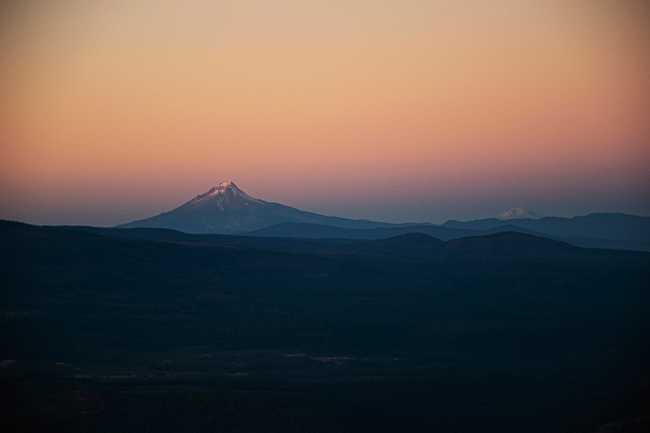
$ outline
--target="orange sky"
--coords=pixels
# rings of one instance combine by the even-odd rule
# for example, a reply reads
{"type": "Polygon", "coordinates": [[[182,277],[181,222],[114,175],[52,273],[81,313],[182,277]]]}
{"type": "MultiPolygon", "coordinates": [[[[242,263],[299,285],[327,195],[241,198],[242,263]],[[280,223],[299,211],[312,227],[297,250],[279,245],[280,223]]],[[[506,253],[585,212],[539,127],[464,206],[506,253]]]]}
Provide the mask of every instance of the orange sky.
{"type": "Polygon", "coordinates": [[[568,214],[607,210],[650,213],[648,98],[650,88],[647,13],[641,2],[617,2],[605,0],[495,1],[282,1],[252,0],[220,1],[108,1],[54,0],[50,2],[4,2],[0,24],[0,216],[42,223],[115,224],[168,209],[228,177],[253,195],[320,212],[377,219],[430,221],[491,215],[511,206],[525,206],[544,214],[568,214]]]}

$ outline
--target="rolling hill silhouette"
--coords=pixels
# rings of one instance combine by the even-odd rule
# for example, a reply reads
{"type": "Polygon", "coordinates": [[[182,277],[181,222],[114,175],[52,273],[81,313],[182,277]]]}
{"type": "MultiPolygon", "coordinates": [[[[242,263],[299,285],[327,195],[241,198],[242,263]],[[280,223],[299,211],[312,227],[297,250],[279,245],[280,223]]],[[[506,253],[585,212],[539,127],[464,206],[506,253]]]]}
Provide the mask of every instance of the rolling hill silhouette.
{"type": "Polygon", "coordinates": [[[180,410],[195,425],[220,427],[235,422],[245,431],[287,431],[305,431],[296,412],[335,430],[396,431],[408,418],[409,426],[470,432],[493,428],[506,432],[586,431],[608,420],[638,414],[648,391],[640,377],[646,377],[650,358],[647,349],[650,253],[586,249],[523,233],[501,233],[442,241],[418,232],[381,239],[312,239],[190,234],[160,229],[125,229],[82,227],[44,227],[1,221],[0,268],[4,290],[0,306],[0,360],[3,396],[12,395],[5,419],[33,431],[183,431],[174,414],[180,410]],[[143,414],[154,414],[149,425],[142,424],[143,414]],[[78,412],[84,411],[84,423],[78,423],[78,412]]]}

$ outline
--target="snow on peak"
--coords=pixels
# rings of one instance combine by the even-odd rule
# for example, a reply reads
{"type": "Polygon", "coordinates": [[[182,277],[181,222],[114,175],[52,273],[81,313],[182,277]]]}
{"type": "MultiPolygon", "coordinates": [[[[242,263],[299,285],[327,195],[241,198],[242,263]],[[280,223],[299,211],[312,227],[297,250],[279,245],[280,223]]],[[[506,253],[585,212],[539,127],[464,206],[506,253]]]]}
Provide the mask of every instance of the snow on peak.
{"type": "Polygon", "coordinates": [[[499,219],[506,220],[517,219],[534,218],[538,218],[537,214],[524,208],[516,207],[518,208],[512,208],[504,212],[499,215],[499,219]]]}
{"type": "Polygon", "coordinates": [[[210,189],[207,193],[209,195],[216,195],[221,194],[229,190],[238,193],[243,193],[232,180],[228,180],[221,182],[216,185],[210,189]]]}
{"type": "Polygon", "coordinates": [[[232,202],[232,200],[247,201],[260,201],[250,196],[239,188],[232,180],[227,180],[217,184],[209,189],[208,191],[197,196],[191,201],[193,203],[202,202],[207,199],[212,199],[221,201],[232,202]]]}

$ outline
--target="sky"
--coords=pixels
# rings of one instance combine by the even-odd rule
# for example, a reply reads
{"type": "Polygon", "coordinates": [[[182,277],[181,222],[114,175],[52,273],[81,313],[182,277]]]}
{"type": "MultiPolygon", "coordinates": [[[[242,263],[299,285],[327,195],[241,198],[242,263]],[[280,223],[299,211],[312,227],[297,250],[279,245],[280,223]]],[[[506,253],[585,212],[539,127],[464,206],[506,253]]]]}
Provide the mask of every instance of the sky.
{"type": "Polygon", "coordinates": [[[605,210],[650,215],[650,124],[647,120],[650,89],[650,12],[644,1],[576,0],[502,0],[486,1],[362,0],[324,1],[212,0],[98,0],[4,1],[0,12],[0,217],[41,224],[113,225],[169,210],[225,179],[232,179],[250,195],[321,213],[393,221],[441,221],[492,216],[512,207],[524,207],[543,215],[574,215],[605,210]]]}

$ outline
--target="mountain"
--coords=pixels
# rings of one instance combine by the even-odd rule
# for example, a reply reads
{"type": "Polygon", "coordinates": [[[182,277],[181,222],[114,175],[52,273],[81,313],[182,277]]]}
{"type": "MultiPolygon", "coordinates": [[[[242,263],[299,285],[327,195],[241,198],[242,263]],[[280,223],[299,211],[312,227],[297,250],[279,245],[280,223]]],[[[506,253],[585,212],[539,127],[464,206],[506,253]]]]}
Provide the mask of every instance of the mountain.
{"type": "Polygon", "coordinates": [[[527,218],[504,220],[493,218],[465,221],[450,220],[443,224],[443,227],[463,230],[500,231],[507,225],[511,228],[516,228],[556,239],[563,240],[578,246],[589,247],[642,250],[650,250],[650,217],[630,215],[619,213],[594,213],[586,215],[568,218],[558,217],[527,218]]]}
{"type": "Polygon", "coordinates": [[[503,232],[518,232],[547,237],[584,247],[650,251],[650,218],[616,213],[597,213],[571,218],[549,217],[537,218],[534,213],[522,208],[513,208],[503,213],[500,217],[467,221],[450,220],[442,225],[428,224],[394,224],[321,215],[253,197],[242,190],[231,180],[218,184],[175,209],[152,217],[123,224],[119,228],[152,228],[176,230],[192,234],[242,234],[258,237],[329,239],[382,239],[409,233],[423,233],[445,241],[462,237],[503,232]]]}
{"type": "Polygon", "coordinates": [[[118,227],[125,228],[136,228],[140,227],[173,229],[189,233],[217,233],[226,234],[246,232],[281,223],[292,222],[319,224],[347,228],[370,228],[390,226],[390,224],[365,220],[359,220],[327,216],[305,211],[277,203],[269,202],[253,197],[242,190],[232,181],[226,181],[220,183],[173,210],[148,218],[124,224],[118,227]]]}
{"type": "Polygon", "coordinates": [[[537,214],[533,212],[523,208],[512,208],[500,214],[499,218],[503,220],[507,220],[527,218],[538,218],[537,214]]]}

